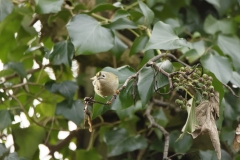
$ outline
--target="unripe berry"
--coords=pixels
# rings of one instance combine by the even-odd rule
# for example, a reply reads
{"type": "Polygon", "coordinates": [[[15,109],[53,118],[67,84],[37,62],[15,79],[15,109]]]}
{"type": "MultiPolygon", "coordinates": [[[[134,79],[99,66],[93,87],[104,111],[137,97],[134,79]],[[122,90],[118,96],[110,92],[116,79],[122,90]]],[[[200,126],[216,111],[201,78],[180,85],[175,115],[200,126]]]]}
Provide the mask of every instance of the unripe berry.
{"type": "Polygon", "coordinates": [[[208,94],[207,92],[203,92],[202,94],[205,98],[206,96],[207,98],[208,94]]]}
{"type": "Polygon", "coordinates": [[[208,75],[207,74],[203,74],[202,78],[203,77],[205,79],[209,78],[208,77],[208,75]]]}
{"type": "Polygon", "coordinates": [[[202,87],[202,90],[206,91],[204,90],[206,90],[206,86],[204,84],[202,87]]]}
{"type": "Polygon", "coordinates": [[[214,97],[215,96],[214,93],[210,93],[210,97],[214,97]]]}
{"type": "Polygon", "coordinates": [[[209,89],[210,92],[214,92],[214,87],[212,86],[210,86],[209,89]]]}
{"type": "Polygon", "coordinates": [[[203,82],[203,78],[201,78],[203,77],[199,78],[199,82],[203,83],[201,82],[203,82]]]}
{"type": "Polygon", "coordinates": [[[175,81],[173,84],[174,87],[177,87],[178,85],[177,81],[176,83],[175,81]]]}

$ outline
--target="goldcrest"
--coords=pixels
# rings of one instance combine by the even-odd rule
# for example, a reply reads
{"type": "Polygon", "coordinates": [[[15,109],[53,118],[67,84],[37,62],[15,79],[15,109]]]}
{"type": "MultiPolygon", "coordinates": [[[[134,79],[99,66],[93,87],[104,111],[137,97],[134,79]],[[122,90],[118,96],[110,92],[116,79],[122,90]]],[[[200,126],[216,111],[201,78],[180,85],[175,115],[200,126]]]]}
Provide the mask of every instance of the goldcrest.
{"type": "Polygon", "coordinates": [[[118,76],[110,72],[102,71],[98,72],[95,76],[90,79],[93,80],[92,85],[93,83],[95,93],[102,97],[116,95],[119,83],[118,76]]]}

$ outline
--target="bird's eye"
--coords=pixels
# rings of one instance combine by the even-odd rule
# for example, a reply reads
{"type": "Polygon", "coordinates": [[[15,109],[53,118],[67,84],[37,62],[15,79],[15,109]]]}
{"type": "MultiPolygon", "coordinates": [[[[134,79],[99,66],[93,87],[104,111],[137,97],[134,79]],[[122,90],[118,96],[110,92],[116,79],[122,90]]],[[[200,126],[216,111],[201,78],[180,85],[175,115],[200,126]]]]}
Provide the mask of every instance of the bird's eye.
{"type": "Polygon", "coordinates": [[[102,75],[102,77],[105,77],[105,75],[102,75]]]}

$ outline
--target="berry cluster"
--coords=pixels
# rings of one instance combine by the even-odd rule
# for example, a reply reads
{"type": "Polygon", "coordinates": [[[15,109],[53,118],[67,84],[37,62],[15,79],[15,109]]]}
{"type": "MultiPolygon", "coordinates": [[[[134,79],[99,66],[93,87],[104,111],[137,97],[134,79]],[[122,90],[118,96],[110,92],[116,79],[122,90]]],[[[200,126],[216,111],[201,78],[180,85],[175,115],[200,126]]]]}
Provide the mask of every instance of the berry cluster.
{"type": "MultiPolygon", "coordinates": [[[[186,96],[184,98],[181,96],[178,97],[178,99],[176,99],[175,103],[181,107],[184,107],[189,105],[188,103],[187,105],[187,94],[190,94],[189,89],[190,91],[190,88],[201,94],[201,100],[204,99],[206,100],[214,96],[214,87],[212,86],[212,82],[213,78],[212,77],[205,74],[202,75],[201,71],[197,68],[183,67],[181,67],[177,74],[173,76],[173,86],[176,91],[185,92],[186,94],[186,96]]],[[[196,101],[196,103],[199,103],[199,101],[196,101]]],[[[194,96],[196,95],[191,95],[194,96]]]]}

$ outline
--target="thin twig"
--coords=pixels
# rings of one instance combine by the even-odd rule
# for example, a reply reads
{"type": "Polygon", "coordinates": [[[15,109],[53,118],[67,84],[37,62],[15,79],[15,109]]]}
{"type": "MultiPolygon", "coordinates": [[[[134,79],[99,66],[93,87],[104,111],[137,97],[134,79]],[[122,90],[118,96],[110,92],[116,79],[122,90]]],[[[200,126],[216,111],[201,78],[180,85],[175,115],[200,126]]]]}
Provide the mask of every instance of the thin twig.
{"type": "Polygon", "coordinates": [[[168,158],[169,142],[169,134],[163,127],[156,123],[152,115],[151,116],[152,105],[154,104],[150,104],[147,108],[145,112],[145,114],[150,122],[149,128],[153,128],[152,127],[159,129],[163,134],[165,138],[164,148],[163,155],[163,159],[166,160],[170,158],[168,158]]]}
{"type": "MultiPolygon", "coordinates": [[[[52,64],[49,64],[45,65],[39,68],[33,69],[27,71],[27,74],[31,74],[36,72],[37,71],[41,70],[43,68],[50,67],[51,65],[52,64]]],[[[2,78],[6,81],[7,81],[16,77],[18,77],[18,74],[16,73],[13,74],[2,78]]]]}
{"type": "Polygon", "coordinates": [[[157,99],[153,99],[154,106],[155,105],[160,106],[164,108],[170,107],[171,108],[176,108],[174,104],[167,102],[162,101],[157,99]]]}
{"type": "Polygon", "coordinates": [[[236,93],[231,89],[232,88],[227,85],[223,83],[222,83],[227,89],[231,91],[231,92],[235,97],[240,98],[240,96],[236,95],[236,93]]]}

